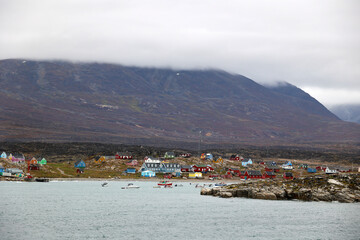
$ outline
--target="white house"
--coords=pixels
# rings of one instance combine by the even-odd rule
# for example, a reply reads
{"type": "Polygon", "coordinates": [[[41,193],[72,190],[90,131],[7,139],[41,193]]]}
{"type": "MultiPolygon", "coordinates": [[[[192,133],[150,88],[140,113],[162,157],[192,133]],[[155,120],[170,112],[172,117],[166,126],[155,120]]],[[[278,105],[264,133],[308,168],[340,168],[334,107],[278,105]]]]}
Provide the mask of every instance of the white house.
{"type": "Polygon", "coordinates": [[[328,174],[334,174],[339,172],[335,169],[327,167],[325,170],[325,173],[328,174]]]}

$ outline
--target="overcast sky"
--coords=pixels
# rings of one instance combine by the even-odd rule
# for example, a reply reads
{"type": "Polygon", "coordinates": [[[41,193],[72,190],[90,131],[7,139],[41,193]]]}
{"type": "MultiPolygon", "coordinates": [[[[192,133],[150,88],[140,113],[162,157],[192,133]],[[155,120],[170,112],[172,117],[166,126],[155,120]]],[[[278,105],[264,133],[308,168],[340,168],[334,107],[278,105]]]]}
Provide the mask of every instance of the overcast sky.
{"type": "Polygon", "coordinates": [[[246,1],[208,0],[31,0],[0,0],[0,59],[15,58],[58,59],[77,61],[93,61],[118,63],[126,65],[165,67],[188,69],[201,68],[216,68],[244,75],[260,83],[272,83],[280,81],[286,81],[302,88],[327,106],[344,103],[360,103],[360,1],[340,0],[280,0],[250,0],[246,1]]]}

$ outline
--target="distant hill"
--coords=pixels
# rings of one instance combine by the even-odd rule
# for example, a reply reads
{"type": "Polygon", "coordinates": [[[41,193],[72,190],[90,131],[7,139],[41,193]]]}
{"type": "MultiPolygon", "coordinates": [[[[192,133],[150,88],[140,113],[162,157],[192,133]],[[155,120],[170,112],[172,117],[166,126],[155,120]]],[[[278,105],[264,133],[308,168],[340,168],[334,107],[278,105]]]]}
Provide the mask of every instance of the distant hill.
{"type": "Polygon", "coordinates": [[[359,135],[360,129],[359,125],[342,121],[309,95],[293,85],[287,84],[276,87],[265,87],[241,75],[235,75],[216,70],[180,70],[128,67],[110,64],[14,60],[0,60],[0,141],[15,141],[13,140],[120,142],[133,144],[156,143],[162,145],[179,142],[184,142],[197,144],[200,140],[205,143],[234,144],[269,144],[323,142],[360,142],[359,135]]]}
{"type": "Polygon", "coordinates": [[[351,122],[360,123],[360,104],[346,104],[342,105],[338,105],[330,107],[330,111],[331,111],[341,119],[345,121],[351,122]]]}

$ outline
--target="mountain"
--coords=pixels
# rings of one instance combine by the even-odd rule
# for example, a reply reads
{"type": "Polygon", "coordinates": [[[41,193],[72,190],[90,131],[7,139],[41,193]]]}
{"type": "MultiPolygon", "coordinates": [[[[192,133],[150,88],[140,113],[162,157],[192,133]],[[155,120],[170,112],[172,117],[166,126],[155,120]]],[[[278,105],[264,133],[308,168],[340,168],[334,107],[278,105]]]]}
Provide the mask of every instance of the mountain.
{"type": "Polygon", "coordinates": [[[345,121],[351,122],[360,123],[360,104],[344,104],[342,105],[337,105],[330,107],[330,111],[334,113],[336,115],[341,119],[345,121]]]}
{"type": "Polygon", "coordinates": [[[290,84],[285,84],[275,87],[265,87],[243,76],[216,70],[180,70],[128,67],[112,64],[35,61],[13,59],[0,61],[0,141],[31,141],[35,140],[52,141],[90,141],[95,142],[158,143],[166,145],[171,142],[202,142],[225,144],[247,143],[252,144],[269,144],[323,142],[360,142],[360,125],[342,121],[308,94],[290,84]]]}

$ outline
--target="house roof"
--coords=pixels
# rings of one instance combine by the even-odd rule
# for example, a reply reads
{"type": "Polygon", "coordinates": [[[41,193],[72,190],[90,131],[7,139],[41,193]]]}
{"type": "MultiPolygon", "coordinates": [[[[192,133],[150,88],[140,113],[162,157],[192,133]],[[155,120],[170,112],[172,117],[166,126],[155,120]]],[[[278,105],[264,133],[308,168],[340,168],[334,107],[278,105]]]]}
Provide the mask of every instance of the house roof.
{"type": "Polygon", "coordinates": [[[160,167],[160,163],[144,163],[147,168],[159,168],[160,167]],[[154,164],[153,166],[151,165],[154,164]]]}
{"type": "Polygon", "coordinates": [[[166,168],[180,168],[181,167],[180,164],[174,163],[163,163],[163,166],[166,168]]]}
{"type": "Polygon", "coordinates": [[[190,165],[181,165],[181,168],[186,168],[191,169],[193,167],[190,165]]]}
{"type": "Polygon", "coordinates": [[[276,174],[274,172],[266,171],[266,174],[270,176],[276,176],[276,174]]]}
{"type": "Polygon", "coordinates": [[[286,172],[284,173],[286,177],[293,177],[293,176],[292,172],[286,172]]]}
{"type": "Polygon", "coordinates": [[[260,171],[256,170],[249,170],[247,171],[250,176],[258,176],[262,175],[260,171]]]}

